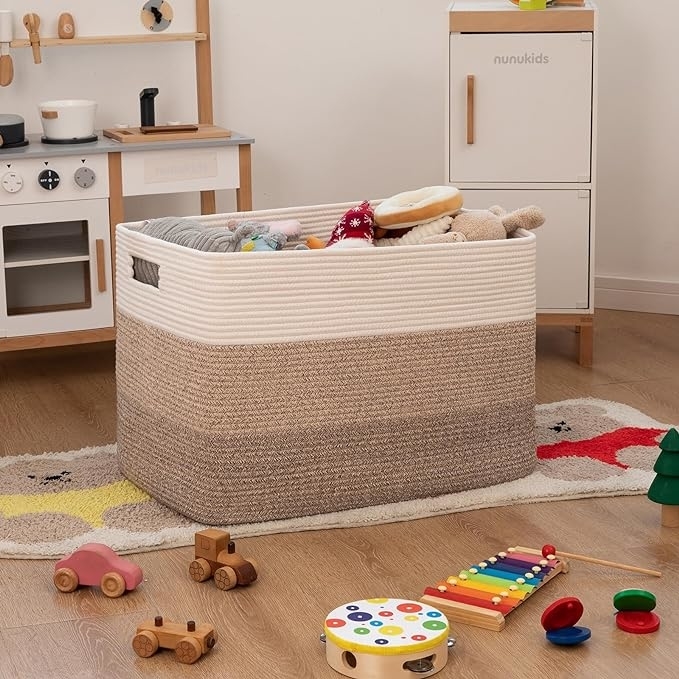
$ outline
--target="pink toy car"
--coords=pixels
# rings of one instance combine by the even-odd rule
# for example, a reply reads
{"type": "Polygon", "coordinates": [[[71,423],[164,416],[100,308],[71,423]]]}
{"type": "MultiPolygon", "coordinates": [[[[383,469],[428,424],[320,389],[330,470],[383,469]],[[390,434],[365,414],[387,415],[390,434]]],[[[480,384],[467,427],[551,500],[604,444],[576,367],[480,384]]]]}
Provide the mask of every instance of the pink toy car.
{"type": "Polygon", "coordinates": [[[107,596],[113,598],[121,596],[125,591],[132,590],[141,583],[143,576],[141,568],[135,564],[122,558],[106,545],[97,543],[88,543],[80,547],[70,555],[63,558],[55,564],[55,570],[53,578],[55,586],[62,592],[72,592],[80,585],[90,586],[99,585],[103,593],[107,596]]]}

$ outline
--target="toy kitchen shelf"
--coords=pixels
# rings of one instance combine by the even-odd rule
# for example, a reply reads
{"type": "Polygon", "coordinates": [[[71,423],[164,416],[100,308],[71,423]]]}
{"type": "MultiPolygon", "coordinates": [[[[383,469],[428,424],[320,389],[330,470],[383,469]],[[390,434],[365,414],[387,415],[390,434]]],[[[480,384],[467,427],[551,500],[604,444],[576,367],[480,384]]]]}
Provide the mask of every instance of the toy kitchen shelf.
{"type": "MultiPolygon", "coordinates": [[[[62,46],[69,47],[81,45],[104,45],[171,42],[183,41],[194,42],[204,41],[208,39],[208,35],[203,32],[189,32],[191,33],[149,34],[114,36],[92,36],[68,38],[41,38],[40,47],[49,47],[62,46]]],[[[17,39],[10,42],[10,48],[19,48],[32,47],[29,39],[17,39]]]]}
{"type": "MultiPolygon", "coordinates": [[[[215,190],[235,190],[237,211],[252,210],[251,148],[253,137],[213,126],[213,111],[209,0],[195,0],[195,27],[195,31],[75,37],[71,39],[40,37],[40,47],[150,43],[195,42],[195,62],[198,130],[195,137],[174,131],[153,134],[148,140],[111,139],[98,129],[96,142],[69,144],[43,144],[40,135],[29,135],[27,147],[0,149],[0,352],[115,340],[114,306],[115,256],[115,228],[125,220],[124,197],[199,191],[201,215],[216,213],[215,190]],[[208,136],[206,130],[219,136],[208,136]]],[[[11,47],[30,47],[29,40],[12,40],[11,47]]],[[[112,131],[125,134],[125,127],[112,131]]]]}

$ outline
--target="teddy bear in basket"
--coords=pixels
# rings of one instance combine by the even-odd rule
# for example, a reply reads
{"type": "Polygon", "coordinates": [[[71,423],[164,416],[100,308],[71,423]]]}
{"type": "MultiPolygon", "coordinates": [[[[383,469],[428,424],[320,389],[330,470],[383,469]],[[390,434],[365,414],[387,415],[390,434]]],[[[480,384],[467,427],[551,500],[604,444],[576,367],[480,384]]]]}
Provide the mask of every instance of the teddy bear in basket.
{"type": "Polygon", "coordinates": [[[463,210],[453,217],[451,226],[449,231],[445,233],[426,237],[423,243],[435,243],[473,241],[492,240],[509,238],[518,229],[533,230],[545,223],[545,217],[543,211],[537,206],[531,205],[508,213],[501,206],[493,206],[486,210],[463,210]]]}
{"type": "Polygon", "coordinates": [[[509,213],[499,206],[494,206],[487,210],[468,210],[462,208],[462,194],[457,188],[450,186],[434,186],[397,194],[373,207],[366,200],[348,210],[337,223],[327,243],[315,237],[308,238],[306,247],[317,248],[347,248],[420,244],[505,239],[509,237],[519,228],[530,230],[541,226],[545,220],[542,210],[535,206],[524,207],[509,213]]]}
{"type": "Polygon", "coordinates": [[[376,236],[375,245],[382,246],[507,239],[519,228],[529,230],[537,228],[545,222],[545,216],[539,207],[531,205],[508,213],[502,207],[494,206],[486,210],[470,210],[462,208],[462,194],[456,187],[442,185],[399,194],[387,199],[375,208],[376,236]]]}

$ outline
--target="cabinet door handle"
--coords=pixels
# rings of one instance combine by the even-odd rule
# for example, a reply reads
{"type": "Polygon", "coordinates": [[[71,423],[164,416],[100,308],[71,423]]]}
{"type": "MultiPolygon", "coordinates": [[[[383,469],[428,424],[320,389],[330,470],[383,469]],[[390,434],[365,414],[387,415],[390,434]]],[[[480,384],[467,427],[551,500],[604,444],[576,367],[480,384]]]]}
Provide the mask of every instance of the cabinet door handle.
{"type": "Polygon", "coordinates": [[[96,239],[95,243],[96,251],[97,274],[98,286],[98,290],[101,294],[106,291],[106,276],[105,253],[104,239],[96,239]]]}
{"type": "Polygon", "coordinates": [[[466,121],[466,140],[467,144],[474,144],[474,110],[475,88],[475,75],[467,75],[467,96],[466,103],[467,107],[466,112],[467,116],[466,121]]]}

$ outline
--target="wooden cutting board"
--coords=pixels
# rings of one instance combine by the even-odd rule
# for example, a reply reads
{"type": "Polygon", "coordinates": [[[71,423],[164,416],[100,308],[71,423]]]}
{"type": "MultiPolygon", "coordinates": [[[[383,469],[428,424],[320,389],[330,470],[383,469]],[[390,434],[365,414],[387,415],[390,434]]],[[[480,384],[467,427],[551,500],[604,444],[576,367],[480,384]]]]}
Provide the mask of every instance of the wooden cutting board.
{"type": "Polygon", "coordinates": [[[227,138],[231,136],[231,131],[214,125],[204,124],[199,124],[196,131],[172,130],[170,125],[167,127],[166,131],[150,133],[143,133],[139,127],[121,128],[111,128],[103,130],[103,135],[107,137],[123,143],[148,143],[170,141],[227,138]]]}

